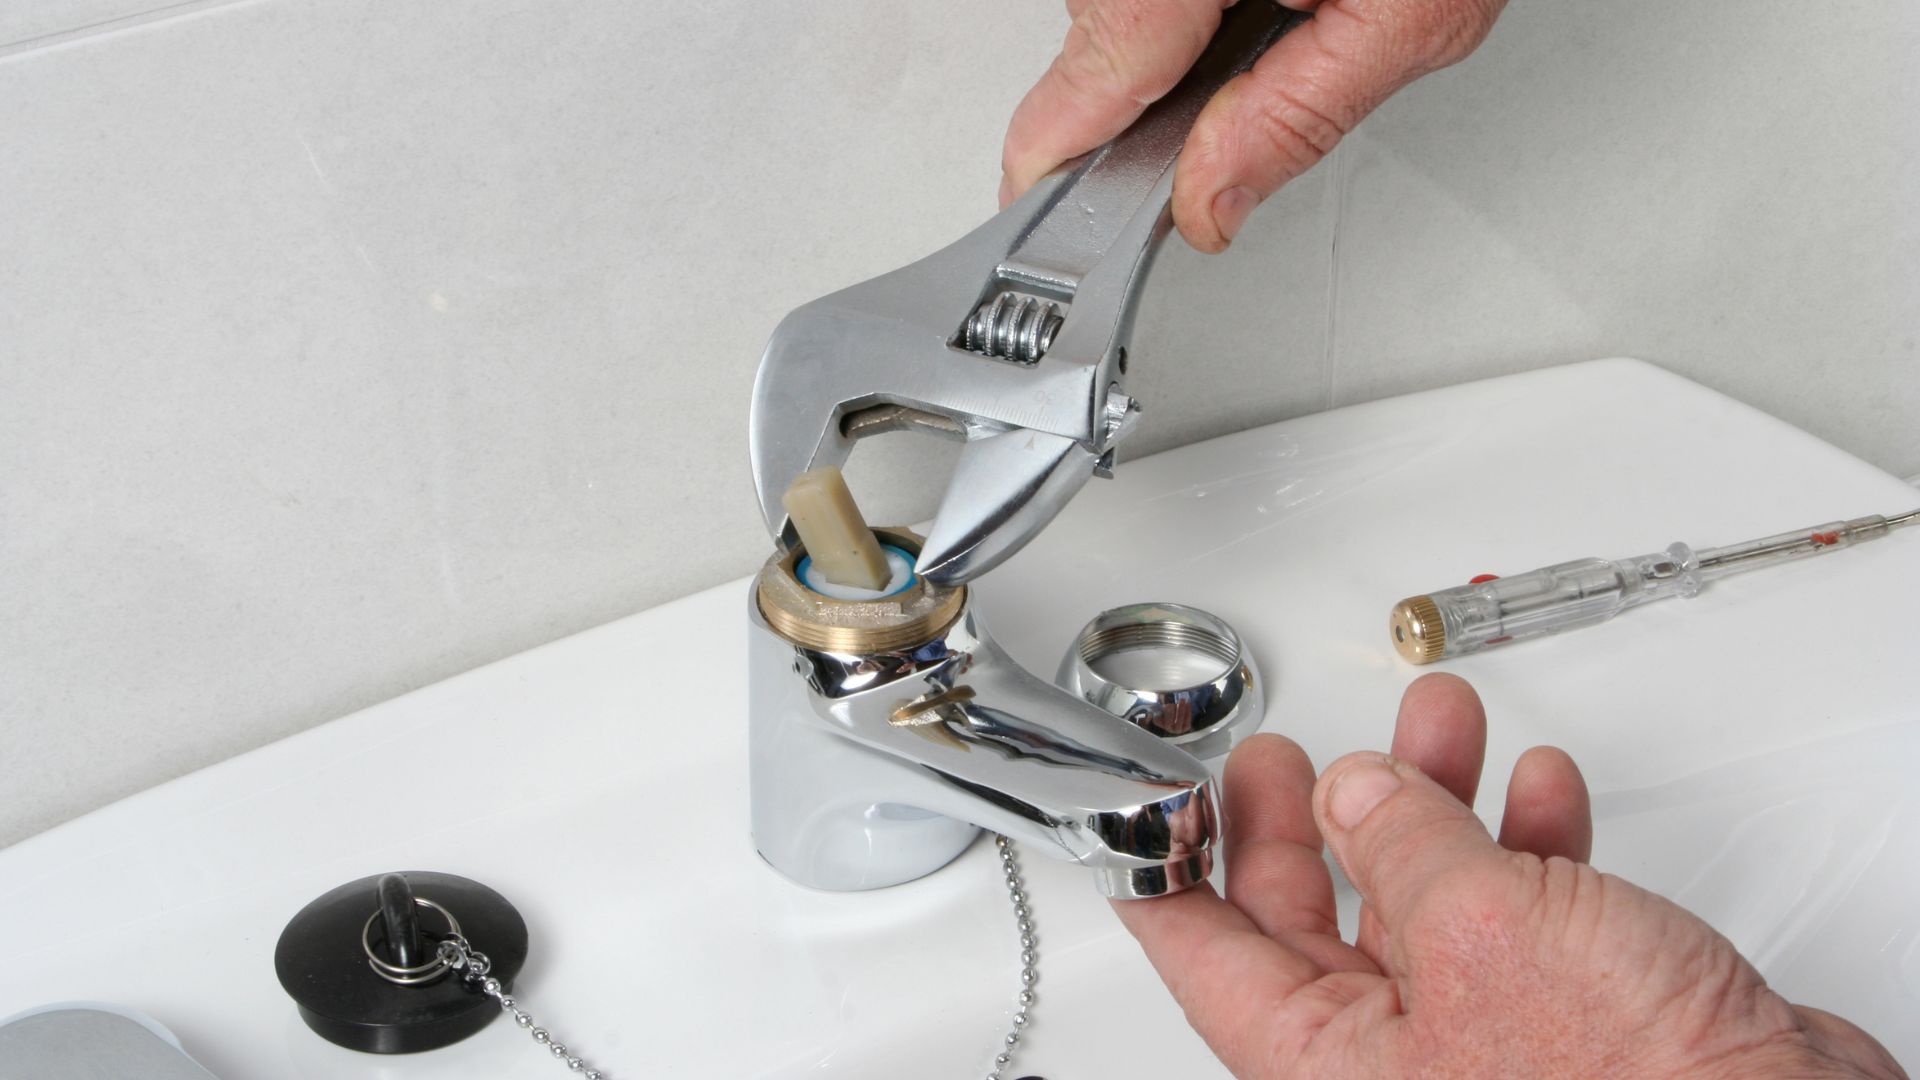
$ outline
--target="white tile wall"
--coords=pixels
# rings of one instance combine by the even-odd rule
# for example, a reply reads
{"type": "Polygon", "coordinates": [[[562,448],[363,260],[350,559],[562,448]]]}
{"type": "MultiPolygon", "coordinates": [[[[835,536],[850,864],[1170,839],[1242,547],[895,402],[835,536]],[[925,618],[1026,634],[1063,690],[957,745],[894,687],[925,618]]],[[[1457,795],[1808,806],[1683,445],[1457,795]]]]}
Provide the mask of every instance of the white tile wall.
{"type": "MultiPolygon", "coordinates": [[[[1052,53],[1065,17],[1029,0],[815,4],[312,0],[200,3],[35,0],[0,13],[0,624],[0,844],[186,770],[483,662],[747,571],[764,548],[743,461],[746,394],[765,333],[796,303],[926,253],[991,212],[1003,118],[1052,53]]],[[[1228,256],[1164,253],[1136,335],[1135,389],[1150,409],[1135,452],[1407,389],[1595,355],[1640,354],[1770,410],[1902,475],[1920,469],[1916,302],[1920,297],[1920,12],[1902,0],[1859,0],[1814,11],[1779,0],[1578,5],[1516,3],[1480,58],[1410,90],[1261,215],[1228,256]]],[[[858,458],[855,484],[889,519],[916,517],[944,448],[858,458]]]]}

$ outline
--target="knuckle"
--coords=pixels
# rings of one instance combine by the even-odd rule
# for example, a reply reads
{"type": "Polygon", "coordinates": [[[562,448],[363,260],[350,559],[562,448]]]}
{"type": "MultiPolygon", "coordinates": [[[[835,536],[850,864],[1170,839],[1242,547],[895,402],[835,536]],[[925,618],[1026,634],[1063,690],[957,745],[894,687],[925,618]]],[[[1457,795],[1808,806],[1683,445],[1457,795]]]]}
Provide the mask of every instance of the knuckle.
{"type": "Polygon", "coordinates": [[[1337,936],[1338,924],[1320,907],[1299,901],[1331,892],[1319,852],[1285,840],[1265,840],[1236,847],[1229,869],[1227,887],[1229,900],[1246,910],[1271,903],[1272,898],[1289,898],[1277,920],[1288,929],[1337,936]]]}
{"type": "MultiPolygon", "coordinates": [[[[1608,967],[1621,961],[1622,929],[1661,921],[1653,897],[1624,881],[1558,855],[1544,859],[1516,853],[1515,860],[1525,868],[1523,895],[1527,913],[1526,924],[1537,947],[1557,965],[1608,967]]],[[[1677,957],[1684,949],[1672,953],[1677,957]]]]}
{"type": "Polygon", "coordinates": [[[1330,152],[1347,133],[1348,127],[1327,111],[1310,105],[1302,96],[1286,87],[1271,87],[1259,99],[1252,115],[1262,149],[1288,167],[1291,173],[1302,172],[1330,152]]]}
{"type": "Polygon", "coordinates": [[[1136,101],[1144,91],[1145,76],[1138,64],[1130,62],[1126,49],[1129,27],[1138,15],[1130,3],[1109,2],[1088,5],[1074,19],[1070,35],[1077,38],[1079,47],[1067,53],[1075,60],[1063,65],[1062,74],[1075,86],[1088,92],[1117,95],[1136,101]]]}
{"type": "Polygon", "coordinates": [[[1518,852],[1515,863],[1520,867],[1524,883],[1523,891],[1535,922],[1543,929],[1546,940],[1570,941],[1579,928],[1583,912],[1605,902],[1605,883],[1597,871],[1558,856],[1544,859],[1518,852]]]}
{"type": "Polygon", "coordinates": [[[1034,138],[1017,124],[1010,126],[1006,137],[1003,141],[999,167],[1004,177],[1026,179],[1025,172],[1035,164],[1034,160],[1043,151],[1034,138]]]}
{"type": "MultiPolygon", "coordinates": [[[[1362,822],[1356,835],[1361,857],[1376,879],[1386,877],[1401,869],[1417,866],[1425,852],[1444,850],[1458,825],[1451,815],[1433,812],[1430,808],[1415,805],[1391,806],[1391,801],[1372,813],[1362,822]]],[[[1455,864],[1436,870],[1436,878],[1452,875],[1459,867],[1455,864]]]]}
{"type": "Polygon", "coordinates": [[[1185,65],[1175,63],[1184,47],[1197,54],[1211,34],[1206,20],[1198,16],[1176,20],[1190,40],[1182,42],[1163,32],[1170,24],[1165,0],[1098,0],[1084,5],[1074,13],[1061,68],[1062,79],[1079,92],[1096,96],[1123,98],[1142,107],[1164,94],[1184,70],[1185,65]]]}
{"type": "Polygon", "coordinates": [[[1417,68],[1428,71],[1450,66],[1463,60],[1479,46],[1488,34],[1505,0],[1407,0],[1401,5],[1410,46],[1417,68]]]}

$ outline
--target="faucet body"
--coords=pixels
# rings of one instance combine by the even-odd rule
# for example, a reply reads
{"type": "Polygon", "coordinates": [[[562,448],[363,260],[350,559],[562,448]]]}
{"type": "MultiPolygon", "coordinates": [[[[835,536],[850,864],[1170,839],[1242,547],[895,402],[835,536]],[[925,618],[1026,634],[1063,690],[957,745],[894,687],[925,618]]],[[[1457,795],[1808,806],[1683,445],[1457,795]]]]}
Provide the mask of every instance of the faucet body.
{"type": "Polygon", "coordinates": [[[1216,814],[1211,774],[1197,758],[1025,671],[992,641],[964,589],[952,620],[917,639],[881,649],[844,651],[798,643],[767,619],[763,586],[780,561],[776,555],[749,600],[749,686],[752,825],[755,846],[774,868],[805,886],[838,891],[880,888],[930,874],[960,854],[983,827],[1027,843],[1032,849],[1093,868],[1102,893],[1123,899],[1177,892],[1205,878],[1211,867],[1216,814]]]}

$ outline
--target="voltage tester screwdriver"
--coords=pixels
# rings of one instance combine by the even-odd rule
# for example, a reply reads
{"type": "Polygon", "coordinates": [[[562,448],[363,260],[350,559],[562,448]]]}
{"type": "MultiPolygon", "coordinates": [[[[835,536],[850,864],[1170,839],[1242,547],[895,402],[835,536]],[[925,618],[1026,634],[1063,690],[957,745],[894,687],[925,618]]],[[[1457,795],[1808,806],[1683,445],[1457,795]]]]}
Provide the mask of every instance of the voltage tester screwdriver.
{"type": "Polygon", "coordinates": [[[1616,561],[1589,557],[1510,576],[1483,575],[1462,586],[1408,598],[1395,606],[1389,618],[1394,647],[1409,663],[1424,664],[1516,640],[1599,623],[1628,608],[1670,596],[1694,597],[1706,582],[1729,575],[1844,548],[1920,521],[1920,508],[1892,518],[1873,515],[1698,552],[1678,541],[1661,552],[1616,561]]]}

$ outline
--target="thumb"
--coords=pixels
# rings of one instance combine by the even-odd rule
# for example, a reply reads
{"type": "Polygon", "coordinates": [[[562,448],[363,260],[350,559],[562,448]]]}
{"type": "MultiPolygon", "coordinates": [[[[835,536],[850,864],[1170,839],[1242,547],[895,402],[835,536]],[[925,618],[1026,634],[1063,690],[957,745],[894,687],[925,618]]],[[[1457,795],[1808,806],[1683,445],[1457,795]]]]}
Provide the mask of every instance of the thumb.
{"type": "Polygon", "coordinates": [[[1201,251],[1216,252],[1226,247],[1256,204],[1319,161],[1343,136],[1395,92],[1418,77],[1464,59],[1486,35],[1506,0],[1329,0],[1316,6],[1314,19],[1281,39],[1247,71],[1234,79],[1203,108],[1179,161],[1173,197],[1174,219],[1188,242],[1201,251]]]}
{"type": "Polygon", "coordinates": [[[1314,791],[1314,816],[1333,854],[1360,894],[1379,916],[1391,936],[1447,878],[1502,873],[1507,859],[1477,817],[1461,802],[1411,764],[1377,753],[1356,753],[1338,760],[1323,774],[1314,791]]]}

